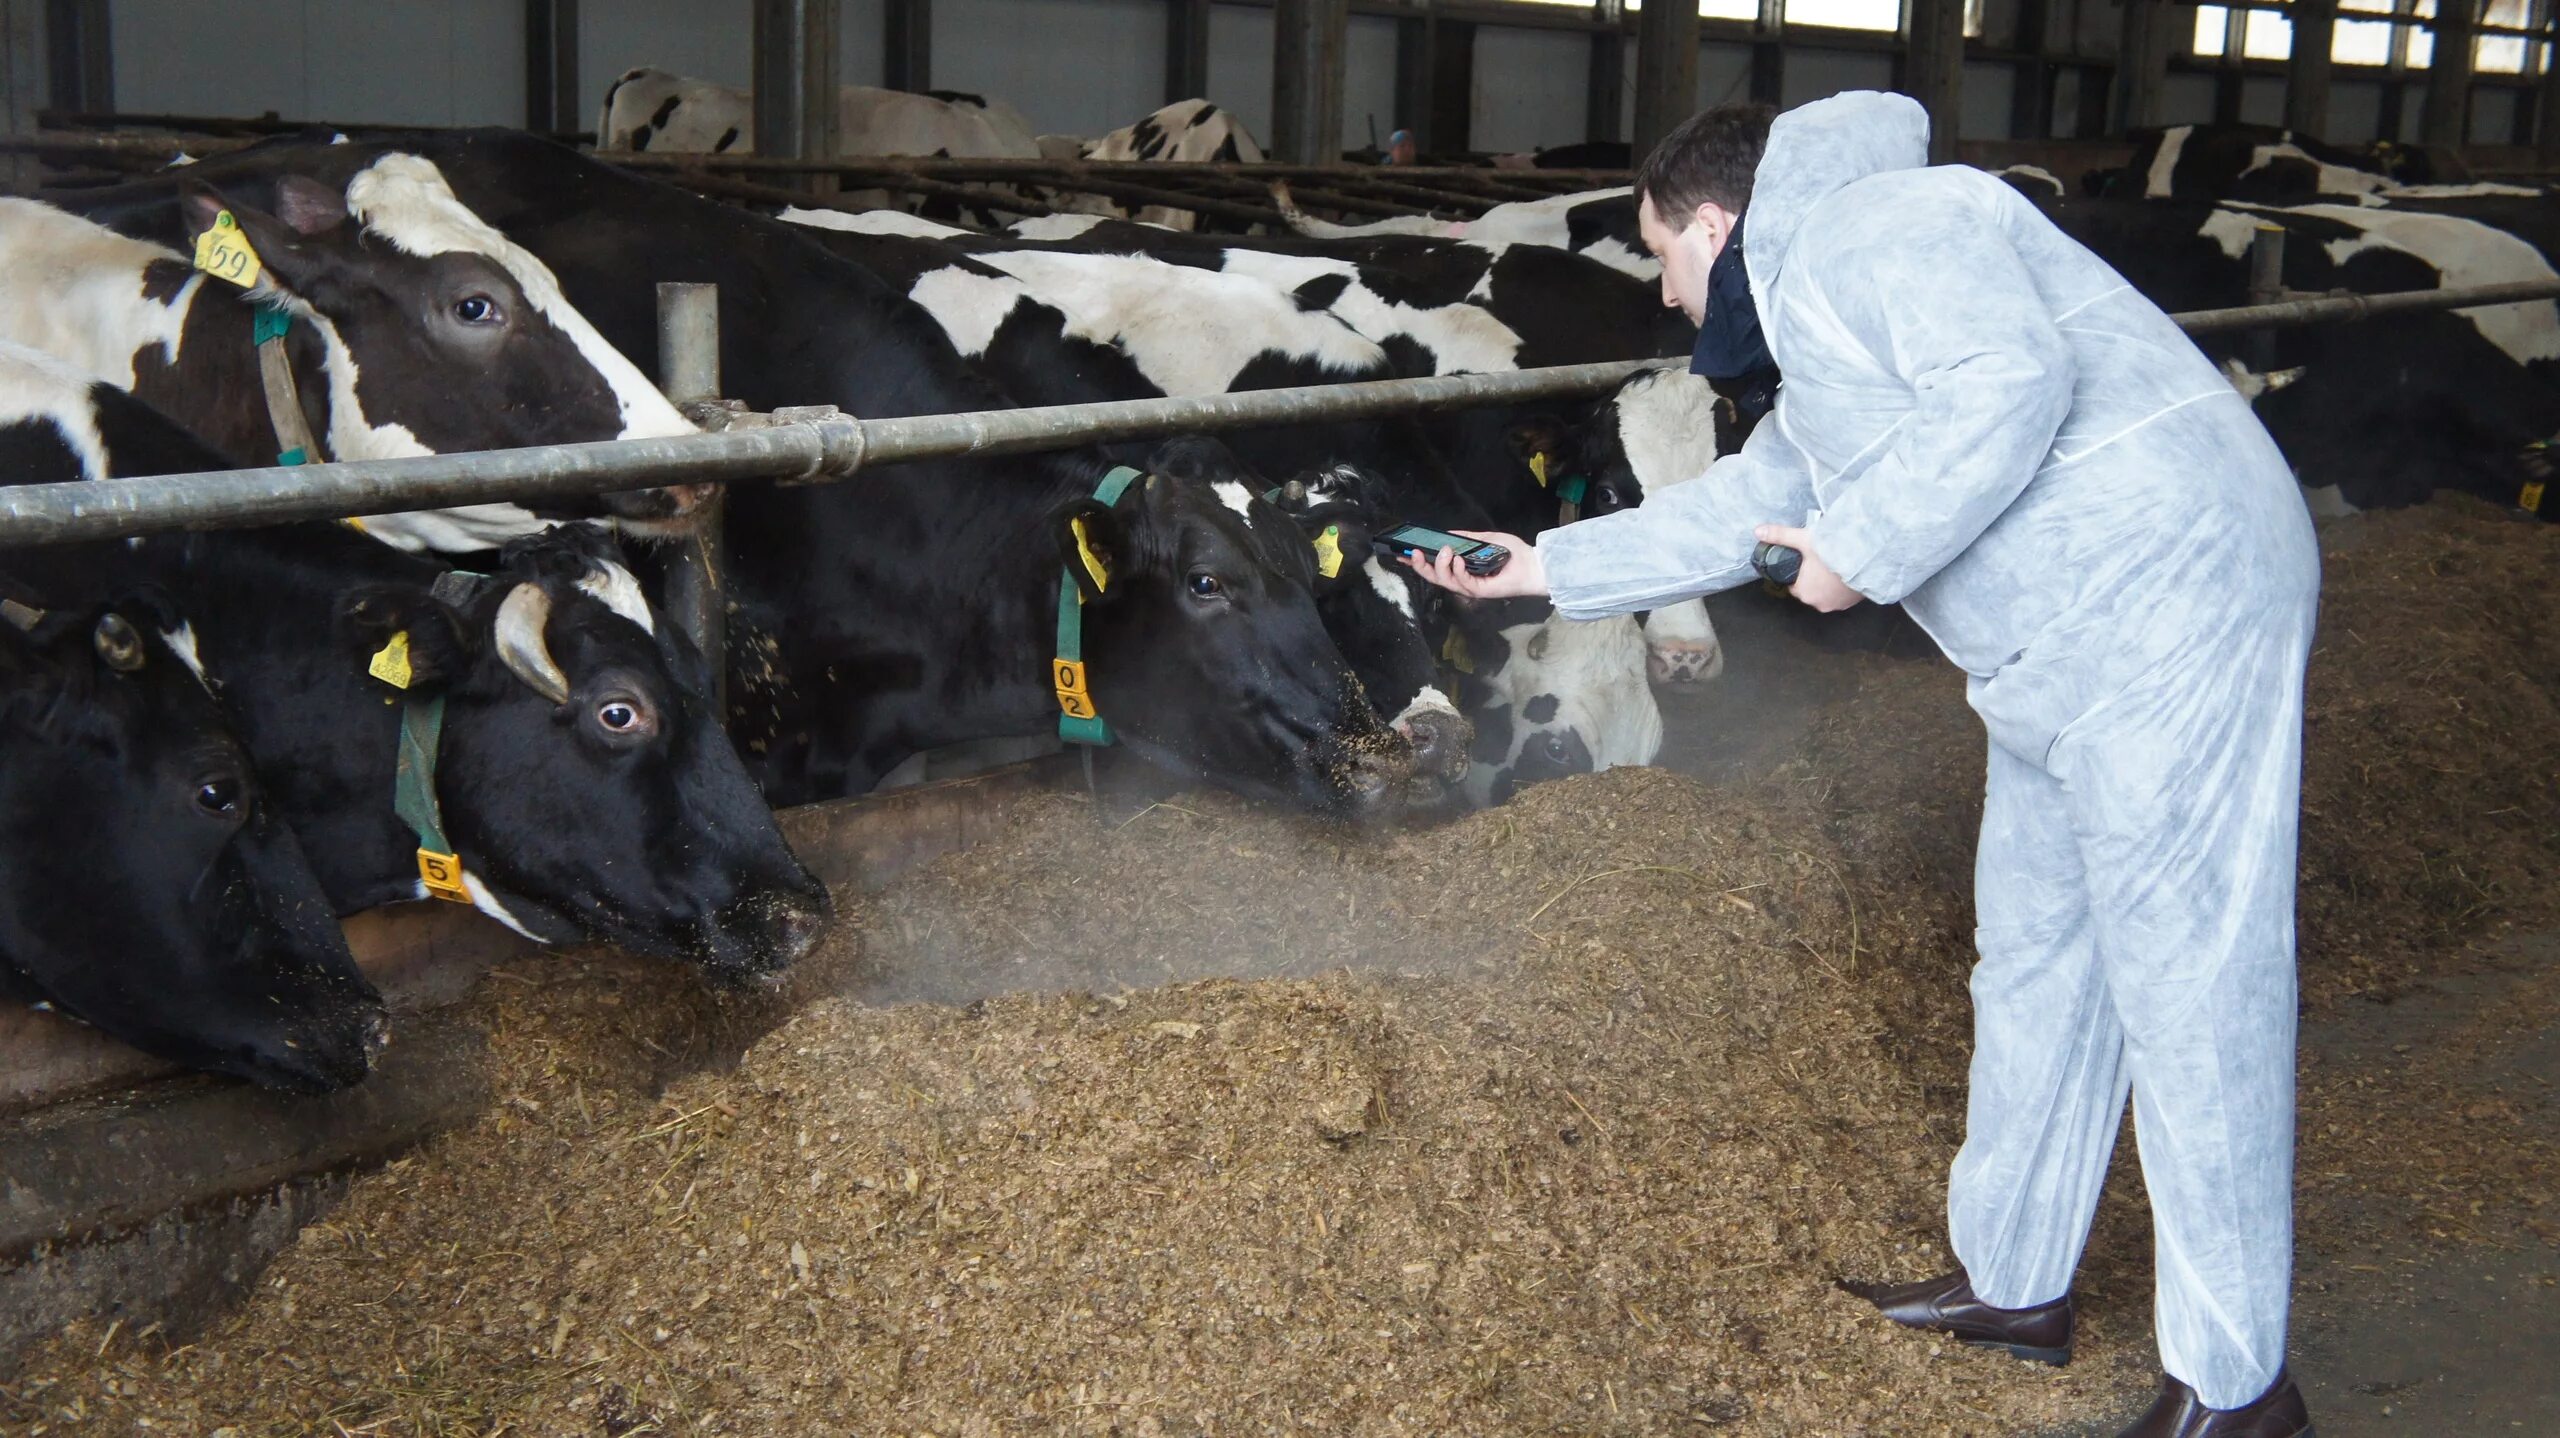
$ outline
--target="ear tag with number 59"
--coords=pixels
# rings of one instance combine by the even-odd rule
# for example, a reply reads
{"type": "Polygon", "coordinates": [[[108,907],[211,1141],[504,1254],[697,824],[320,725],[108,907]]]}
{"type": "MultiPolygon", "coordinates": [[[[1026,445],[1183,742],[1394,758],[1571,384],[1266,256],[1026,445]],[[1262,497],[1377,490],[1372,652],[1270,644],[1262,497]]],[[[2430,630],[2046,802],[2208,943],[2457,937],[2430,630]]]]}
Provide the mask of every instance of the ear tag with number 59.
{"type": "Polygon", "coordinates": [[[194,267],[245,289],[254,286],[262,271],[262,263],[232,213],[226,209],[217,214],[214,225],[195,239],[194,267]]]}

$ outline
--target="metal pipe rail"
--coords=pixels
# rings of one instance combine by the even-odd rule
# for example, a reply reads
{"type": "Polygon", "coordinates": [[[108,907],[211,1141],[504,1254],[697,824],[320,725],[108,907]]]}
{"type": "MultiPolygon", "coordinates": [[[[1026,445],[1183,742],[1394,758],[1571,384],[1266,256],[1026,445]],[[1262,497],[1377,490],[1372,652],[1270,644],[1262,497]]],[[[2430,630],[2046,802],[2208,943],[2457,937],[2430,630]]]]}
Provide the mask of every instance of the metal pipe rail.
{"type": "MultiPolygon", "coordinates": [[[[873,466],[930,458],[1008,455],[1103,441],[1605,393],[1639,371],[1680,365],[1677,359],[1657,359],[1119,402],[882,419],[780,417],[773,426],[669,438],[596,442],[411,458],[0,488],[0,546],[70,542],[185,529],[219,529],[505,500],[562,498],[706,481],[776,478],[786,483],[834,482],[873,466]]],[[[2192,334],[2560,299],[2560,280],[2382,295],[2303,298],[2174,316],[2192,334]]]]}

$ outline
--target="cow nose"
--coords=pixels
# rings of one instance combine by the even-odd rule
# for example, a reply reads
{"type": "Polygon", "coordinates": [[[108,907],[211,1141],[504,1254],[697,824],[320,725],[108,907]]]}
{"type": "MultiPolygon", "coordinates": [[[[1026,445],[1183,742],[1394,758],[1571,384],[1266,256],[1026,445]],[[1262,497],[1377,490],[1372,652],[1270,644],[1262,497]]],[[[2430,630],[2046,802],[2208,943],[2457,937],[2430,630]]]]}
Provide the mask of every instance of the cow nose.
{"type": "Polygon", "coordinates": [[[1391,742],[1363,746],[1355,751],[1340,771],[1340,783],[1352,816],[1365,821],[1390,817],[1400,805],[1405,787],[1415,771],[1414,747],[1390,730],[1391,742]]]}
{"type": "Polygon", "coordinates": [[[1413,769],[1420,775],[1453,782],[1464,777],[1469,767],[1469,751],[1472,739],[1472,726],[1459,714],[1437,711],[1423,711],[1409,715],[1399,727],[1412,741],[1413,769]]]}
{"type": "Polygon", "coordinates": [[[824,889],[819,889],[815,899],[799,898],[786,902],[774,926],[774,945],[781,967],[793,964],[806,957],[817,945],[824,934],[830,918],[831,905],[824,889]]]}

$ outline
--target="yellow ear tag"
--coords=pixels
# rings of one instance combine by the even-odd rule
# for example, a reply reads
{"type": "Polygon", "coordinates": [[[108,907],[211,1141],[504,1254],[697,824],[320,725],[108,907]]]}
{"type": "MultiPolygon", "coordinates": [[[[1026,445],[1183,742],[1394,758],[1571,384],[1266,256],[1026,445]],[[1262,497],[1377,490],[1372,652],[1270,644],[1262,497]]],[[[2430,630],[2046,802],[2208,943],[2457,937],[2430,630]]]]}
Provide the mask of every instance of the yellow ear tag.
{"type": "Polygon", "coordinates": [[[1338,577],[1344,560],[1340,544],[1339,525],[1326,527],[1313,541],[1319,575],[1327,580],[1338,577]]]}
{"type": "Polygon", "coordinates": [[[2532,481],[2522,487],[2519,498],[2519,506],[2530,513],[2539,513],[2546,486],[2545,481],[2532,481]]]}
{"type": "Polygon", "coordinates": [[[194,252],[194,267],[245,289],[255,285],[262,272],[262,262],[230,211],[224,210],[217,214],[213,227],[196,237],[194,252]]]}
{"type": "Polygon", "coordinates": [[[1542,451],[1531,455],[1529,466],[1533,475],[1543,489],[1549,486],[1547,455],[1542,451]]]}
{"type": "Polygon", "coordinates": [[[368,669],[371,676],[393,687],[404,690],[411,686],[414,677],[409,648],[409,633],[404,630],[394,633],[382,648],[372,656],[368,669]]]}
{"type": "Polygon", "coordinates": [[[1078,517],[1071,520],[1071,527],[1076,540],[1079,558],[1097,593],[1106,592],[1110,578],[1109,562],[1093,547],[1085,519],[1078,517]]]}
{"type": "Polygon", "coordinates": [[[1441,655],[1442,660],[1452,668],[1463,673],[1473,674],[1475,670],[1470,651],[1462,632],[1452,628],[1445,639],[1441,655]]]}
{"type": "Polygon", "coordinates": [[[469,904],[474,902],[464,881],[464,871],[457,855],[440,853],[422,847],[415,851],[422,885],[431,897],[449,902],[469,904]]]}

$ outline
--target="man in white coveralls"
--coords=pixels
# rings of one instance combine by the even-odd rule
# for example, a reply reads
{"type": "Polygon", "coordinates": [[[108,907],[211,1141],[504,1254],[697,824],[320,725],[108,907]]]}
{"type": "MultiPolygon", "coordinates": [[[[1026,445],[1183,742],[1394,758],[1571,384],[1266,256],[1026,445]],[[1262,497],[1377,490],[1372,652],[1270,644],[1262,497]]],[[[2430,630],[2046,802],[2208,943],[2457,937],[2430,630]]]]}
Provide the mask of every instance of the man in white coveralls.
{"type": "Polygon", "coordinates": [[[1968,167],[1926,168],[1927,118],[1907,97],[1856,92],[1771,117],[1766,107],[1725,106],[1695,116],[1661,142],[1638,176],[1641,233],[1662,264],[1664,297],[1701,324],[1698,369],[1724,375],[1773,358],[1782,380],[1776,405],[1738,452],[1625,512],[1549,531],[1535,545],[1497,534],[1513,558],[1492,577],[1469,576],[1446,551],[1416,568],[1470,597],[1546,594],[1575,620],[1649,609],[1750,581],[1756,540],[1798,552],[1794,596],[1824,611],[1899,601],[1961,669],[1991,739],[1977,864],[1976,1026],[1965,1141],[1950,1170],[1948,1218],[1957,1271],[1915,1285],[1850,1285],[1897,1322],[2057,1364],[2071,1352],[2071,1285],[2129,1093],[2153,1213],[2162,1394],[2124,1438],[2301,1438],[2313,1429],[2285,1362],[2291,1251],[2295,1015],[2294,900],[2303,688],[2319,578],[2314,533],[2288,467],[2243,398],[2162,313],[1997,177],[1968,167]]]}

